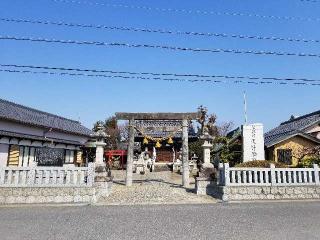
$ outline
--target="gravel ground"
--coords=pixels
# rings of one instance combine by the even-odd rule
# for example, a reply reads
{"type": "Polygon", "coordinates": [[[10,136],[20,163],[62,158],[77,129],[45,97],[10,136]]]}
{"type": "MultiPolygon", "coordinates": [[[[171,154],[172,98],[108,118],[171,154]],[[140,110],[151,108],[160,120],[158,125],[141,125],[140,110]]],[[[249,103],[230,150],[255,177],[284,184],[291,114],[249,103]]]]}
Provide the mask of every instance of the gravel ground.
{"type": "Polygon", "coordinates": [[[194,192],[194,178],[191,178],[191,185],[190,189],[185,189],[181,187],[181,175],[170,172],[158,172],[148,173],[144,175],[134,174],[134,183],[132,187],[127,187],[124,185],[125,179],[125,171],[113,171],[114,181],[112,193],[109,197],[100,201],[100,204],[115,205],[151,204],[193,204],[214,203],[217,201],[213,198],[208,196],[197,196],[194,192]]]}
{"type": "Polygon", "coordinates": [[[164,240],[178,239],[183,240],[209,240],[213,239],[242,240],[260,239],[267,240],[309,240],[320,239],[320,202],[269,202],[267,203],[216,204],[194,205],[169,205],[135,206],[99,206],[65,207],[0,207],[0,240],[19,240],[23,239],[34,240],[151,240],[159,239],[164,240]]]}

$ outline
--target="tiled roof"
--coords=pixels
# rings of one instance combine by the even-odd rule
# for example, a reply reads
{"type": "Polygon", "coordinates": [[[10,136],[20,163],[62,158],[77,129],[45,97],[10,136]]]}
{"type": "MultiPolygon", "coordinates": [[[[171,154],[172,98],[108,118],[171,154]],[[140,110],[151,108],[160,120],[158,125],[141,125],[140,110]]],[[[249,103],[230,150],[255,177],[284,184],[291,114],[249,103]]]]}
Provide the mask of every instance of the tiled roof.
{"type": "MultiPolygon", "coordinates": [[[[145,135],[156,138],[160,138],[169,136],[174,133],[173,139],[174,138],[182,138],[182,121],[178,120],[138,120],[140,121],[136,121],[136,123],[138,131],[136,131],[135,136],[137,138],[143,138],[144,136],[145,135]]],[[[188,130],[189,138],[194,138],[198,137],[197,133],[195,132],[194,128],[190,127],[189,128],[189,132],[188,130]]]]}
{"type": "MultiPolygon", "coordinates": [[[[146,135],[155,138],[160,138],[169,136],[173,133],[171,132],[162,132],[158,131],[156,132],[145,132],[146,135]]],[[[196,133],[189,131],[188,136],[188,138],[196,138],[198,137],[196,133]]],[[[182,138],[182,132],[178,132],[172,137],[175,138],[182,138]]],[[[145,136],[138,132],[137,131],[135,137],[138,138],[142,138],[145,136]]]]}
{"type": "Polygon", "coordinates": [[[83,144],[77,141],[65,140],[64,139],[48,138],[37,136],[27,134],[17,133],[6,131],[0,130],[0,137],[4,136],[5,137],[12,137],[16,138],[29,139],[39,141],[49,142],[60,143],[68,144],[73,145],[83,145],[83,144]]]}
{"type": "Polygon", "coordinates": [[[265,134],[265,145],[268,147],[272,146],[277,143],[291,136],[301,133],[307,127],[316,123],[320,122],[320,111],[317,111],[312,113],[296,118],[290,120],[282,123],[277,127],[271,130],[265,134]]]}
{"type": "Polygon", "coordinates": [[[7,120],[25,124],[30,125],[54,129],[60,131],[74,134],[78,135],[89,136],[93,132],[87,128],[82,126],[80,122],[61,117],[56,115],[41,111],[21,105],[1,99],[0,100],[0,119],[5,119],[7,120]]]}

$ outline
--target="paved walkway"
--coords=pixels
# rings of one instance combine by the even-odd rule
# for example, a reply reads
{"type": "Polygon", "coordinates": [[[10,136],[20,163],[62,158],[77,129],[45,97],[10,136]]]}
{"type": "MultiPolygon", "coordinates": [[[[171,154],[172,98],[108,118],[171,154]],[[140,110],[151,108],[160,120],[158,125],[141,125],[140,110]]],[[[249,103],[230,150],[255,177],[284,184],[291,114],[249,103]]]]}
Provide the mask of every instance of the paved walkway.
{"type": "Polygon", "coordinates": [[[134,174],[134,182],[132,187],[125,187],[125,171],[113,171],[114,181],[112,192],[110,196],[100,201],[100,204],[115,205],[126,205],[143,204],[141,205],[150,204],[192,204],[215,203],[217,202],[214,198],[207,196],[197,196],[194,192],[194,179],[191,177],[191,189],[186,189],[181,187],[182,176],[178,174],[170,172],[160,172],[148,173],[144,175],[134,174]]]}

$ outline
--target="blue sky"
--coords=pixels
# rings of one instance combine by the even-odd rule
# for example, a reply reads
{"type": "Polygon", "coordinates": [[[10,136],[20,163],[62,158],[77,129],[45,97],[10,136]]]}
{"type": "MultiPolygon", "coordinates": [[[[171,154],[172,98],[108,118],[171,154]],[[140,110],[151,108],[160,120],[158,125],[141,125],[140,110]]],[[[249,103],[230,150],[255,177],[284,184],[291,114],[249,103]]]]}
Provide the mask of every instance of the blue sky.
{"type": "MultiPolygon", "coordinates": [[[[139,112],[176,112],[195,111],[200,104],[207,106],[211,112],[216,113],[220,122],[232,121],[237,125],[243,124],[243,91],[247,92],[249,122],[262,122],[268,130],[289,118],[291,114],[299,115],[320,109],[319,104],[319,94],[320,86],[266,85],[252,85],[248,84],[167,82],[144,80],[124,80],[118,79],[38,75],[0,72],[0,97],[43,110],[81,121],[86,127],[91,127],[96,120],[104,119],[118,111],[139,112]]],[[[148,49],[68,45],[8,41],[0,40],[0,63],[5,64],[13,64],[70,67],[142,72],[142,71],[202,74],[258,76],[265,77],[300,77],[320,79],[320,58],[251,55],[220,53],[201,53],[148,49]]],[[[188,31],[287,37],[313,39],[320,39],[319,25],[320,21],[280,20],[265,18],[178,13],[165,11],[141,10],[117,7],[95,6],[84,4],[56,2],[52,0],[30,1],[14,0],[1,0],[0,5],[0,17],[71,22],[78,23],[188,31]]],[[[320,53],[320,43],[300,43],[294,42],[187,36],[180,36],[152,33],[138,33],[91,29],[11,23],[0,22],[0,35],[5,35],[78,40],[156,44],[187,47],[282,51],[293,52],[320,53]]],[[[310,3],[297,0],[271,0],[267,1],[247,0],[243,1],[233,0],[163,0],[159,1],[151,0],[89,0],[93,2],[178,9],[187,9],[207,11],[250,13],[264,15],[304,17],[317,18],[317,14],[320,10],[320,3],[310,3]]]]}

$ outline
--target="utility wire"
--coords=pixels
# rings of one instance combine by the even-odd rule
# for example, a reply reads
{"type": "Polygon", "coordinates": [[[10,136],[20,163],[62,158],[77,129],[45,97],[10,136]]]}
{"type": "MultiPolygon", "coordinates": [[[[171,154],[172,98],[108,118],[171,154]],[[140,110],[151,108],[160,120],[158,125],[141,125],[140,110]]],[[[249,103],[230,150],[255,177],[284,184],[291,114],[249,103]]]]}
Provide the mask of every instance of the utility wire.
{"type": "Polygon", "coordinates": [[[299,0],[302,2],[315,3],[316,3],[320,2],[319,0],[299,0]]]}
{"type": "MultiPolygon", "coordinates": [[[[235,79],[244,79],[264,81],[292,81],[313,82],[320,82],[320,79],[295,78],[290,78],[268,77],[264,77],[242,76],[218,75],[191,74],[164,73],[144,72],[121,71],[108,70],[86,69],[75,68],[59,67],[40,66],[30,65],[5,64],[0,64],[1,67],[10,68],[18,68],[37,69],[56,71],[69,71],[82,72],[103,73],[116,74],[139,75],[146,75],[166,77],[169,76],[175,77],[198,78],[210,78],[235,79]]],[[[182,80],[180,79],[174,79],[177,80],[182,80]]]]}
{"type": "Polygon", "coordinates": [[[295,85],[316,86],[320,86],[320,84],[318,83],[293,82],[283,82],[261,81],[254,81],[236,80],[232,81],[212,80],[213,79],[205,80],[181,79],[161,78],[139,77],[128,76],[116,75],[92,74],[71,73],[61,72],[60,73],[46,71],[38,72],[26,70],[21,71],[19,70],[14,70],[0,69],[0,72],[19,73],[43,74],[55,75],[58,75],[65,76],[63,75],[76,76],[97,77],[110,78],[133,79],[152,80],[158,80],[174,82],[178,81],[179,82],[193,82],[193,83],[197,82],[216,83],[228,83],[235,84],[244,83],[258,85],[273,84],[284,85],[288,85],[290,84],[295,85]]]}
{"type": "Polygon", "coordinates": [[[320,86],[320,83],[314,83],[320,81],[320,80],[306,79],[284,78],[276,78],[239,76],[217,75],[200,75],[184,74],[152,73],[153,77],[147,76],[142,76],[142,73],[130,72],[120,71],[122,72],[103,70],[82,69],[70,68],[49,67],[31,66],[19,65],[7,64],[1,64],[1,67],[17,66],[17,68],[46,69],[46,71],[23,70],[9,69],[0,69],[0,72],[17,73],[45,74],[52,75],[60,75],[94,77],[113,78],[132,79],[153,80],[187,82],[202,82],[225,83],[239,83],[262,84],[277,84],[284,85],[288,84],[301,85],[305,85],[320,86]],[[189,78],[167,78],[162,76],[188,76],[189,78]],[[207,76],[199,79],[190,79],[190,75],[191,76],[207,76]],[[94,74],[82,73],[81,71],[89,72],[88,71],[94,72],[94,74]],[[109,74],[105,74],[101,72],[110,72],[109,74]],[[154,77],[156,75],[162,77],[154,77]],[[69,72],[71,71],[77,71],[75,72],[69,72]],[[129,76],[125,75],[129,73],[129,76]],[[131,76],[133,75],[139,75],[137,76],[131,76]],[[100,74],[96,74],[100,72],[100,74]]]}
{"type": "Polygon", "coordinates": [[[164,29],[139,28],[133,27],[128,27],[114,26],[90,24],[73,23],[60,21],[56,22],[57,21],[37,20],[22,19],[6,18],[0,18],[0,21],[7,22],[21,23],[36,24],[48,25],[61,26],[71,27],[88,28],[100,29],[115,30],[136,32],[151,33],[155,33],[175,35],[199,36],[210,37],[219,37],[228,38],[226,37],[241,39],[269,40],[278,41],[300,42],[309,43],[319,43],[320,40],[316,39],[293,38],[289,37],[265,36],[252,35],[234,34],[220,33],[204,32],[184,31],[180,31],[164,29]]]}
{"type": "Polygon", "coordinates": [[[316,83],[294,82],[283,82],[261,81],[249,81],[241,80],[227,81],[207,79],[208,80],[202,80],[180,79],[161,78],[139,77],[131,76],[115,75],[93,74],[74,73],[62,72],[39,71],[21,70],[0,69],[0,72],[14,73],[33,74],[40,74],[57,75],[66,76],[64,75],[73,76],[98,77],[109,78],[133,79],[152,80],[172,81],[187,82],[197,82],[218,83],[228,83],[235,84],[244,83],[258,85],[273,84],[286,85],[291,84],[295,85],[316,86],[320,86],[320,84],[316,83]]]}
{"type": "Polygon", "coordinates": [[[114,4],[94,2],[85,1],[71,0],[51,0],[57,3],[63,3],[82,4],[94,6],[100,6],[116,8],[134,9],[151,11],[166,12],[177,13],[190,14],[207,15],[228,16],[251,17],[266,19],[276,20],[295,21],[320,21],[320,18],[303,17],[289,16],[262,15],[260,14],[251,13],[233,12],[220,12],[216,11],[194,10],[183,9],[165,8],[154,7],[142,6],[130,5],[118,4],[114,4]]]}
{"type": "Polygon", "coordinates": [[[314,57],[319,58],[320,54],[308,53],[302,53],[280,52],[276,51],[254,50],[230,49],[215,48],[211,49],[196,48],[184,47],[168,46],[164,45],[140,44],[136,44],[113,42],[90,41],[68,40],[55,39],[41,38],[23,37],[9,36],[0,36],[0,40],[28,41],[35,42],[52,43],[69,44],[84,45],[107,46],[118,47],[141,48],[148,48],[168,50],[176,51],[195,52],[218,53],[228,53],[241,54],[264,55],[286,56],[307,57],[314,57]]]}

